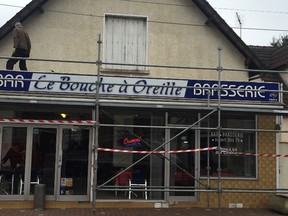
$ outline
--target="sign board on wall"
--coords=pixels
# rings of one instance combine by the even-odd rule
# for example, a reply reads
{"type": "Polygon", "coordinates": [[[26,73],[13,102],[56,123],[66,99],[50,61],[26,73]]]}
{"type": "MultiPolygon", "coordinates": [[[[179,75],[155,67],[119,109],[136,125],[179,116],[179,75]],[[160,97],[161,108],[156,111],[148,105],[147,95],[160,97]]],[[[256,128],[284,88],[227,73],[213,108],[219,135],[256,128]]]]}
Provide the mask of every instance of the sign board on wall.
{"type": "MultiPolygon", "coordinates": [[[[123,77],[101,76],[100,81],[99,94],[104,95],[133,96],[150,97],[176,98],[183,99],[205,99],[209,98],[213,100],[218,98],[218,81],[208,80],[191,80],[150,78],[134,77],[123,77]]],[[[95,94],[96,90],[96,86],[97,76],[85,75],[46,73],[39,73],[11,71],[0,71],[0,91],[42,92],[49,93],[86,94],[95,94]]],[[[280,97],[278,92],[281,86],[277,83],[239,82],[225,81],[221,81],[221,100],[228,100],[249,101],[262,102],[280,102],[280,97]]]]}

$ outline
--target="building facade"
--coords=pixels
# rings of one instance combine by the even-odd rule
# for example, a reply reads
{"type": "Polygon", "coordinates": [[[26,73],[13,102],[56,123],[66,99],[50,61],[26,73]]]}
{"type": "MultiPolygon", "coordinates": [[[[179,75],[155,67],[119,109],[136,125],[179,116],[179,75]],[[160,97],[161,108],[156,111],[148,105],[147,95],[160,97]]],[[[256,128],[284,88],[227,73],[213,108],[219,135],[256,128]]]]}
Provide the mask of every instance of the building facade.
{"type": "MultiPolygon", "coordinates": [[[[114,206],[117,200],[125,206],[162,206],[223,207],[242,206],[246,208],[267,206],[268,194],[246,192],[253,189],[260,190],[276,189],[276,160],[272,157],[259,157],[258,153],[276,153],[277,141],[274,129],[283,108],[280,83],[251,82],[249,69],[261,69],[262,64],[244,43],[226,24],[206,1],[188,0],[152,2],[148,1],[108,1],[102,0],[81,2],[64,0],[60,1],[33,1],[19,13],[28,15],[21,21],[32,39],[32,50],[27,72],[1,70],[1,126],[0,152],[2,161],[1,172],[1,201],[33,201],[34,185],[46,184],[46,198],[50,203],[71,202],[94,202],[92,184],[97,181],[97,202],[114,206]],[[7,152],[15,156],[8,158],[7,152]]],[[[2,56],[7,56],[11,47],[11,24],[20,17],[16,16],[3,27],[0,44],[2,56]]]]}
{"type": "MultiPolygon", "coordinates": [[[[253,51],[265,64],[266,69],[275,71],[275,73],[265,73],[261,75],[261,81],[272,81],[282,83],[283,87],[283,101],[285,105],[285,109],[287,109],[287,83],[288,77],[287,79],[288,50],[288,46],[286,45],[280,47],[273,47],[251,46],[251,48],[253,51]]],[[[279,119],[277,124],[280,131],[277,138],[279,141],[279,145],[277,151],[280,155],[286,155],[288,149],[287,128],[287,119],[286,114],[279,119]]],[[[279,160],[279,167],[278,171],[279,175],[279,178],[277,178],[277,188],[284,190],[288,188],[287,179],[287,161],[282,156],[279,160]]]]}

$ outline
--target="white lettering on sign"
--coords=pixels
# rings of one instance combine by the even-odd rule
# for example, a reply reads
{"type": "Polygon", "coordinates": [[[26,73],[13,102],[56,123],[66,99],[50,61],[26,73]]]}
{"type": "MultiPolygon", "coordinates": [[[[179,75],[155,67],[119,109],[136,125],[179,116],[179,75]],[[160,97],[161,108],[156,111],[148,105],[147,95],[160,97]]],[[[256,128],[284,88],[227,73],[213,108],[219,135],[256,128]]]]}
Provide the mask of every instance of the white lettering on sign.
{"type": "MultiPolygon", "coordinates": [[[[185,86],[187,86],[187,81],[178,80],[176,81],[170,81],[158,79],[146,79],[119,77],[100,77],[99,93],[103,94],[124,95],[134,95],[155,96],[159,96],[184,97],[186,91],[185,86]]],[[[86,77],[70,75],[53,75],[42,74],[38,74],[33,74],[33,79],[32,84],[30,90],[35,91],[43,91],[73,93],[96,93],[96,85],[97,77],[92,75],[88,81],[86,77]]]]}
{"type": "MultiPolygon", "coordinates": [[[[244,134],[245,133],[230,131],[226,131],[224,132],[220,132],[220,142],[232,143],[234,142],[241,143],[243,142],[244,134]]],[[[214,142],[218,142],[218,132],[214,131],[213,130],[210,134],[211,140],[214,142]]]]}
{"type": "MultiPolygon", "coordinates": [[[[260,97],[261,98],[266,98],[263,94],[263,89],[265,89],[265,86],[261,86],[243,85],[236,86],[235,84],[222,84],[221,87],[221,96],[224,97],[230,97],[232,98],[237,96],[241,98],[245,98],[249,97],[252,98],[256,98],[260,97]]],[[[193,87],[194,87],[193,93],[197,96],[203,96],[207,94],[207,90],[210,90],[211,94],[211,96],[215,96],[217,94],[218,88],[218,84],[215,84],[211,85],[207,83],[203,84],[199,83],[195,83],[193,87]]]]}
{"type": "Polygon", "coordinates": [[[136,82],[134,87],[133,88],[133,92],[137,94],[142,93],[148,95],[165,95],[176,96],[181,94],[181,92],[182,88],[178,87],[174,87],[177,85],[176,84],[175,82],[162,82],[162,85],[160,86],[148,86],[147,80],[140,80],[136,82]]]}
{"type": "Polygon", "coordinates": [[[5,76],[4,77],[1,73],[0,76],[0,87],[7,87],[18,88],[16,87],[24,88],[24,77],[21,75],[16,75],[15,78],[12,74],[8,74],[5,76]]]}
{"type": "MultiPolygon", "coordinates": [[[[233,155],[238,154],[239,151],[238,150],[236,147],[222,147],[220,151],[220,154],[227,155],[233,155]]],[[[219,154],[219,150],[216,150],[215,153],[218,154],[219,154]]]]}

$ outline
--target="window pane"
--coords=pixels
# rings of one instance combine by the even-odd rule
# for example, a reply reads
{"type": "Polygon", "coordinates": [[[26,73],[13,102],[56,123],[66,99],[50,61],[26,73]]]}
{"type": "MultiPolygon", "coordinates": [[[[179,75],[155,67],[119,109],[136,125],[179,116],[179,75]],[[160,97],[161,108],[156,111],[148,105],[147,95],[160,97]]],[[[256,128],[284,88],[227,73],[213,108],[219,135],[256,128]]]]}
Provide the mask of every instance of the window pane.
{"type": "Polygon", "coordinates": [[[194,122],[197,122],[197,113],[185,112],[169,112],[169,118],[168,123],[174,125],[184,126],[189,126],[196,123],[194,122]]]}
{"type": "MultiPolygon", "coordinates": [[[[180,153],[176,154],[171,154],[170,159],[171,160],[170,167],[170,186],[173,188],[182,187],[186,187],[190,189],[195,186],[194,182],[195,176],[195,153],[180,153]]],[[[170,150],[182,150],[195,149],[195,135],[194,131],[190,130],[185,132],[178,136],[178,135],[182,130],[177,130],[173,129],[175,130],[171,130],[171,137],[177,137],[170,142],[170,150]]],[[[183,191],[174,192],[170,192],[170,196],[194,196],[194,192],[188,192],[182,189],[183,191]]]]}
{"type": "Polygon", "coordinates": [[[46,185],[46,195],[53,195],[54,193],[55,162],[56,146],[56,133],[57,133],[56,129],[50,128],[34,128],[33,131],[32,157],[31,170],[31,185],[30,192],[33,193],[34,188],[35,184],[40,183],[46,185]]]}
{"type": "MultiPolygon", "coordinates": [[[[102,114],[100,118],[101,122],[109,123],[115,125],[103,126],[99,129],[99,142],[100,147],[113,149],[128,150],[150,151],[158,147],[164,142],[165,130],[160,128],[151,128],[148,126],[158,126],[164,124],[164,114],[151,111],[126,110],[102,110],[102,114]]],[[[164,160],[161,154],[153,154],[147,157],[138,163],[134,165],[133,164],[146,155],[144,154],[139,154],[112,152],[99,151],[98,185],[101,185],[124,169],[130,166],[133,165],[128,171],[120,175],[116,178],[110,181],[108,185],[118,188],[122,187],[122,191],[100,191],[99,196],[100,198],[107,199],[115,198],[115,194],[117,199],[129,199],[128,192],[123,191],[124,186],[128,191],[129,183],[129,178],[132,181],[135,175],[139,181],[139,176],[147,182],[147,186],[164,186],[164,181],[163,177],[164,169],[164,160]]],[[[147,192],[147,199],[163,199],[163,193],[158,191],[147,192]]],[[[145,199],[146,195],[141,191],[134,191],[130,195],[130,199],[145,199]]]]}
{"type": "Polygon", "coordinates": [[[83,129],[64,129],[62,135],[63,139],[62,144],[63,152],[62,159],[61,174],[61,178],[60,195],[87,195],[88,177],[88,162],[89,140],[89,130],[83,129]]]}
{"type": "MultiPolygon", "coordinates": [[[[236,153],[256,153],[256,137],[255,132],[242,131],[232,130],[222,130],[220,136],[221,145],[222,151],[201,152],[201,176],[207,176],[207,166],[211,167],[210,168],[210,176],[218,176],[217,170],[218,166],[218,154],[221,153],[221,167],[222,171],[221,175],[224,177],[256,177],[256,157],[251,156],[240,155],[236,153]]],[[[235,115],[223,115],[222,120],[221,118],[223,128],[245,128],[243,127],[251,128],[255,127],[255,116],[235,115]]],[[[208,146],[218,146],[218,132],[215,130],[207,131],[201,131],[201,147],[204,148],[208,146]]],[[[212,117],[203,122],[203,126],[209,126],[209,124],[215,126],[217,123],[217,119],[212,116],[212,117]]]]}
{"type": "Polygon", "coordinates": [[[22,183],[24,178],[26,144],[27,128],[20,128],[4,127],[3,130],[2,142],[1,155],[1,165],[0,178],[1,194],[5,195],[11,194],[16,195],[23,194],[24,188],[22,183]]]}

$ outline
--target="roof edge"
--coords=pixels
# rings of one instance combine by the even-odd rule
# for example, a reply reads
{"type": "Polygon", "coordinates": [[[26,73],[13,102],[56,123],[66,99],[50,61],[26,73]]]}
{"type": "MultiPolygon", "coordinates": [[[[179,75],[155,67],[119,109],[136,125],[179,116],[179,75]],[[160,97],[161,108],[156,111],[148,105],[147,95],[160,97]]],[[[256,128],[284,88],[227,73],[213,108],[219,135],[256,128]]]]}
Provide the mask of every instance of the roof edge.
{"type": "Polygon", "coordinates": [[[228,40],[247,58],[246,62],[251,66],[260,69],[266,69],[265,65],[262,62],[250,49],[243,41],[234,31],[216,11],[206,0],[192,0],[195,5],[205,14],[209,21],[209,23],[213,23],[228,40]],[[251,64],[252,61],[252,66],[251,64]]]}
{"type": "Polygon", "coordinates": [[[28,4],[9,20],[0,28],[0,40],[3,38],[12,31],[16,22],[22,22],[28,18],[31,14],[38,10],[41,12],[39,13],[43,13],[43,10],[42,5],[46,3],[49,0],[33,0],[28,4]]]}

